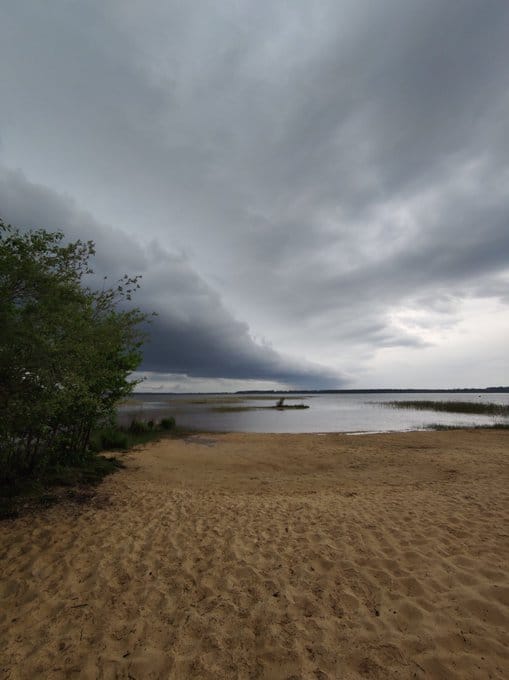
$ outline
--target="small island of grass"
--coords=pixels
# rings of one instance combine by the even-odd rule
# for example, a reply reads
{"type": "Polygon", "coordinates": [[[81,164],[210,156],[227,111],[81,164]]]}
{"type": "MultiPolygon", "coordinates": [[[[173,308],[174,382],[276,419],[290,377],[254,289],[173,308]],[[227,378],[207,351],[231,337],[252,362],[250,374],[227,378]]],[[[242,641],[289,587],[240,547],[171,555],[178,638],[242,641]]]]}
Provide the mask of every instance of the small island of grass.
{"type": "Polygon", "coordinates": [[[410,400],[408,401],[388,401],[386,405],[394,408],[437,411],[442,412],[509,417],[509,405],[498,404],[493,403],[455,401],[410,400]]]}

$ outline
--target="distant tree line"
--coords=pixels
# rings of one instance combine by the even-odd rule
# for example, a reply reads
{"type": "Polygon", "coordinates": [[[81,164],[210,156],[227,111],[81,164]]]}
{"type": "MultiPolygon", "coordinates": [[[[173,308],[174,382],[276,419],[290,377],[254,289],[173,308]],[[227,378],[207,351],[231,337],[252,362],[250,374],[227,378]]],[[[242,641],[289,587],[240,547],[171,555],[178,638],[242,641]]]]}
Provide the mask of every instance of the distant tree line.
{"type": "Polygon", "coordinates": [[[356,389],[333,389],[271,390],[240,390],[235,392],[235,394],[332,394],[391,394],[395,393],[399,394],[416,393],[449,393],[453,394],[458,393],[489,393],[496,392],[505,393],[509,392],[509,386],[496,386],[498,387],[476,388],[451,388],[447,389],[441,388],[432,389],[428,388],[374,388],[370,389],[366,388],[356,389]]]}
{"type": "Polygon", "coordinates": [[[147,318],[139,309],[127,307],[133,292],[139,286],[137,277],[125,276],[113,286],[96,290],[85,284],[91,272],[90,261],[95,252],[93,241],[66,243],[63,233],[38,230],[22,232],[0,221],[0,478],[6,481],[11,477],[30,474],[51,464],[74,464],[88,454],[92,429],[114,418],[116,403],[130,393],[135,383],[129,378],[142,359],[141,348],[144,336],[140,326],[147,318]]]}

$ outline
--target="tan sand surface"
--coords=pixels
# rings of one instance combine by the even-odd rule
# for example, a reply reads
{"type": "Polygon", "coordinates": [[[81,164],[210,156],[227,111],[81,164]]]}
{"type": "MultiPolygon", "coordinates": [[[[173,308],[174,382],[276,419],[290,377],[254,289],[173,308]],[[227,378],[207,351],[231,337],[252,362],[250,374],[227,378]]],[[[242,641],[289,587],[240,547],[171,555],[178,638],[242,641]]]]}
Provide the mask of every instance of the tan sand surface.
{"type": "Polygon", "coordinates": [[[333,435],[199,435],[186,440],[165,440],[125,455],[127,468],[106,479],[89,503],[68,503],[0,524],[0,678],[117,678],[141,680],[152,678],[286,678],[291,679],[382,678],[509,679],[509,431],[448,431],[359,436],[333,435]]]}

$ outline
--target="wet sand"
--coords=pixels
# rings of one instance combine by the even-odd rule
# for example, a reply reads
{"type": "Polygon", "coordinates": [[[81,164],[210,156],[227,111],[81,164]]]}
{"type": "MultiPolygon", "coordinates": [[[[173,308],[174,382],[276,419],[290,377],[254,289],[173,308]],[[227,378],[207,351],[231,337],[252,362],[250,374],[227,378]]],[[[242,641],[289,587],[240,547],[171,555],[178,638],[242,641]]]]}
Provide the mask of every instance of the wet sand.
{"type": "Polygon", "coordinates": [[[150,678],[316,678],[439,678],[509,678],[509,431],[447,431],[358,436],[334,435],[199,435],[186,440],[164,440],[125,455],[127,468],[106,479],[87,503],[68,503],[0,524],[0,679],[65,678],[119,678],[142,680],[150,678]]]}

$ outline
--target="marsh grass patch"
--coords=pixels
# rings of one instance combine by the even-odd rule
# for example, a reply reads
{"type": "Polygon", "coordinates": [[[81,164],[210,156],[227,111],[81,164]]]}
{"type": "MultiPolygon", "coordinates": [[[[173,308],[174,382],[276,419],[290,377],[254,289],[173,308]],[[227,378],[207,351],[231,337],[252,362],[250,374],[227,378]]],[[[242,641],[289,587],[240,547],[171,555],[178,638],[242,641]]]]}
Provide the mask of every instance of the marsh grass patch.
{"type": "Polygon", "coordinates": [[[445,401],[417,400],[411,401],[393,401],[385,403],[388,407],[403,409],[428,410],[442,412],[466,414],[509,417],[509,405],[479,402],[445,401]]]}

